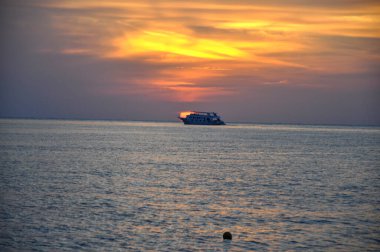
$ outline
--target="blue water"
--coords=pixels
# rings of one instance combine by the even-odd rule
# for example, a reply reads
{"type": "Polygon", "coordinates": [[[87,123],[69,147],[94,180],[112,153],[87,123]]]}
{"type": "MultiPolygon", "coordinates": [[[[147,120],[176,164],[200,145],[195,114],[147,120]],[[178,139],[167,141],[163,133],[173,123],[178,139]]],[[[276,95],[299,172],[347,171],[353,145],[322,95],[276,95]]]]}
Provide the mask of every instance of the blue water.
{"type": "Polygon", "coordinates": [[[265,125],[231,125],[219,127],[201,126],[185,126],[180,123],[36,120],[2,120],[0,122],[0,187],[1,191],[0,228],[0,251],[22,250],[55,251],[73,250],[96,251],[194,251],[198,250],[219,251],[277,251],[296,250],[329,251],[380,251],[380,128],[265,125]],[[223,241],[222,233],[229,230],[233,236],[232,241],[223,241]]]}

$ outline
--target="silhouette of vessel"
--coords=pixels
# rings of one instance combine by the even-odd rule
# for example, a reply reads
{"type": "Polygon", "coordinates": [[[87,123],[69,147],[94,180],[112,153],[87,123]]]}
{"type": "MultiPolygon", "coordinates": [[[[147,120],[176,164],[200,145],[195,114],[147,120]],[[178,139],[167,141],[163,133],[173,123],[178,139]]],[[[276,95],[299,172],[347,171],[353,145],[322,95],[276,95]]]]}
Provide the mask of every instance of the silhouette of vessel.
{"type": "Polygon", "coordinates": [[[224,121],[222,121],[220,117],[217,113],[213,112],[208,112],[188,111],[183,111],[185,112],[180,112],[178,117],[184,124],[195,125],[225,125],[224,121]]]}

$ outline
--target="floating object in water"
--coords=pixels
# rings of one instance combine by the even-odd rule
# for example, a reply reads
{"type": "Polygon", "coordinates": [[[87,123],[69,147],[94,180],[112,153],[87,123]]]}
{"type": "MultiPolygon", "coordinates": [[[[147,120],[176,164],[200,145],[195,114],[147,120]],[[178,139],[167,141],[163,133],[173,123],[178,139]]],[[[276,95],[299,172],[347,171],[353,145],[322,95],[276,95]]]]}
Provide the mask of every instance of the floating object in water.
{"type": "Polygon", "coordinates": [[[223,239],[226,240],[232,240],[232,234],[229,232],[225,232],[223,235],[223,239]]]}
{"type": "Polygon", "coordinates": [[[180,113],[178,117],[184,124],[203,125],[225,125],[224,121],[221,120],[220,116],[215,113],[216,112],[205,112],[189,111],[180,112],[180,113]]]}

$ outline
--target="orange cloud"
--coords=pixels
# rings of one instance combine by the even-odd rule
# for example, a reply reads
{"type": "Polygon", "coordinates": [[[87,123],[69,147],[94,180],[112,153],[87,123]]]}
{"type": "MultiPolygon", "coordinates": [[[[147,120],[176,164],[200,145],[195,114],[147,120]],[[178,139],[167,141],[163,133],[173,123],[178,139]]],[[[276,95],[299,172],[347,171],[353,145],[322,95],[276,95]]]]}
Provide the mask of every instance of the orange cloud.
{"type": "Polygon", "coordinates": [[[147,55],[152,54],[159,57],[154,60],[163,61],[176,61],[177,58],[185,57],[192,58],[189,60],[198,60],[202,59],[213,60],[231,59],[235,58],[244,57],[246,54],[234,46],[227,43],[210,39],[206,39],[174,32],[162,31],[143,31],[133,35],[128,34],[124,37],[115,39],[114,44],[118,51],[110,54],[111,57],[127,57],[137,55],[147,55]],[[168,55],[172,57],[161,57],[162,54],[168,55]]]}
{"type": "MultiPolygon", "coordinates": [[[[144,76],[140,81],[161,89],[173,91],[173,99],[185,101],[195,101],[212,96],[229,95],[233,91],[220,87],[211,87],[207,84],[217,79],[234,76],[260,76],[264,84],[279,80],[297,79],[299,76],[288,76],[286,69],[294,68],[311,74],[348,73],[366,70],[365,61],[379,61],[378,42],[366,42],[380,39],[380,4],[372,2],[340,4],[318,3],[296,5],[289,1],[274,1],[252,4],[246,1],[239,3],[223,1],[189,1],[181,2],[168,0],[164,1],[67,1],[45,3],[46,7],[77,11],[75,15],[66,15],[59,12],[52,18],[54,26],[70,38],[72,42],[57,50],[67,54],[84,54],[107,60],[125,60],[150,63],[162,67],[154,76],[144,76]]],[[[291,85],[292,81],[285,81],[281,85],[291,85]]],[[[245,84],[237,81],[236,86],[245,84]]]]}

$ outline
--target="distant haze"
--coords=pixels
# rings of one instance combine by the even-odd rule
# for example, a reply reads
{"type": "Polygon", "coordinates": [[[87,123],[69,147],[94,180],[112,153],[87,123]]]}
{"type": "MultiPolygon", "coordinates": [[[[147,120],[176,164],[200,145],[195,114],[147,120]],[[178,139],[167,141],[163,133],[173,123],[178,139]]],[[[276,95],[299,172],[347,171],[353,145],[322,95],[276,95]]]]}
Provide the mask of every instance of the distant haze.
{"type": "Polygon", "coordinates": [[[238,1],[226,0],[204,1],[197,0],[183,1],[134,1],[38,0],[32,1],[6,0],[1,2],[0,8],[0,117],[98,119],[151,120],[174,121],[179,111],[193,110],[218,112],[225,121],[239,122],[380,125],[380,1],[324,1],[277,0],[261,1],[238,1]]]}

